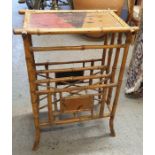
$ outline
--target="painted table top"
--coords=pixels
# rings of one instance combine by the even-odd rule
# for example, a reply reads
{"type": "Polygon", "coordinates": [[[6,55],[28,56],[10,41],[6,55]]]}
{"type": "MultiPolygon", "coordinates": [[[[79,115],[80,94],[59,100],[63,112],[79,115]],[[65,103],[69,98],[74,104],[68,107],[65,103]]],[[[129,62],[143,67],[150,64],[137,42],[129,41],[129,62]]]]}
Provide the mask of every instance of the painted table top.
{"type": "Polygon", "coordinates": [[[64,11],[60,11],[32,10],[27,10],[26,12],[25,10],[25,15],[23,27],[22,32],[33,34],[48,34],[77,33],[86,33],[101,32],[122,31],[130,31],[131,27],[129,26],[119,17],[111,10],[88,10],[90,11],[81,10],[67,11],[69,10],[64,11]]]}

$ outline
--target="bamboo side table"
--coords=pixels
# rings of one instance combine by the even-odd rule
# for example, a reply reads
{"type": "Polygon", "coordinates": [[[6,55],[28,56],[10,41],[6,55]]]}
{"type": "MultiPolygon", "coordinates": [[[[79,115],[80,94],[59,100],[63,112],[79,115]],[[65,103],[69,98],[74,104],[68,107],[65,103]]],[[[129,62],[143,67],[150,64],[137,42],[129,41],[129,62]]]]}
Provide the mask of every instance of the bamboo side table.
{"type": "Polygon", "coordinates": [[[40,133],[42,128],[50,125],[63,124],[103,118],[109,118],[109,123],[111,135],[115,137],[114,124],[114,119],[117,106],[126,61],[129,47],[133,36],[138,29],[137,27],[130,27],[111,10],[94,10],[84,11],[86,10],[62,11],[24,10],[19,13],[25,14],[23,29],[14,29],[14,34],[18,34],[22,35],[24,45],[27,68],[29,80],[31,99],[35,129],[35,141],[33,146],[33,150],[37,149],[40,139],[40,133]],[[60,46],[48,47],[38,46],[40,47],[33,46],[31,36],[34,35],[73,34],[97,33],[104,33],[103,45],[91,45],[69,46],[60,46]],[[97,59],[93,59],[57,62],[36,62],[34,53],[50,52],[55,51],[66,51],[75,52],[79,50],[87,50],[90,49],[100,49],[103,56],[97,59]],[[116,76],[116,71],[118,64],[120,52],[124,54],[121,60],[121,65],[118,76],[116,76]],[[47,119],[42,121],[40,115],[42,109],[46,109],[47,115],[47,119]],[[74,64],[82,65],[80,67],[65,67],[64,66],[74,64]],[[94,104],[96,101],[98,104],[98,109],[95,111],[94,104]],[[61,117],[67,114],[67,118],[61,117]],[[55,67],[59,66],[59,68],[55,67]]]}

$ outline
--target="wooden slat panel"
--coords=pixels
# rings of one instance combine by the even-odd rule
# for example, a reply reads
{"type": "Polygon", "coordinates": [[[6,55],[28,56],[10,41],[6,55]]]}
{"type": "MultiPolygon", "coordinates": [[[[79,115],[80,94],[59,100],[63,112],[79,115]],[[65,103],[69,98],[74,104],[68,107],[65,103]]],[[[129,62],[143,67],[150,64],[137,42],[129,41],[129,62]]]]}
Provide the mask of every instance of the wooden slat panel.
{"type": "Polygon", "coordinates": [[[80,110],[82,111],[83,110],[90,110],[92,109],[93,101],[93,96],[87,95],[83,95],[79,96],[75,96],[67,97],[62,98],[60,106],[61,112],[68,112],[73,111],[71,112],[76,112],[80,110]]]}

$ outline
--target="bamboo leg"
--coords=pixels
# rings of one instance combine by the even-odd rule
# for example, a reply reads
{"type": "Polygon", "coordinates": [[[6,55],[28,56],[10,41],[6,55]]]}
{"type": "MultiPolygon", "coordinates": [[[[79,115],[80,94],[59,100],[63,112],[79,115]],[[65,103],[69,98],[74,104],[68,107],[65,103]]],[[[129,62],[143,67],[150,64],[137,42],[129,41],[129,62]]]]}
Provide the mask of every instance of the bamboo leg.
{"type": "Polygon", "coordinates": [[[22,36],[23,38],[25,52],[25,56],[27,67],[28,74],[29,80],[30,90],[31,100],[33,112],[34,119],[35,131],[35,141],[33,146],[33,150],[36,150],[38,147],[40,139],[40,133],[39,116],[39,110],[38,97],[35,93],[35,92],[37,89],[37,87],[34,81],[37,79],[35,72],[36,69],[35,68],[34,56],[32,52],[29,50],[31,45],[32,45],[31,35],[24,35],[22,36]]]}
{"type": "MultiPolygon", "coordinates": [[[[35,135],[35,139],[32,149],[34,151],[38,149],[40,140],[40,127],[36,127],[35,135]]],[[[37,124],[39,123],[35,123],[35,127],[36,125],[37,124]]]]}
{"type": "Polygon", "coordinates": [[[126,46],[124,50],[124,52],[123,56],[120,70],[118,78],[118,85],[116,89],[114,100],[112,108],[112,110],[109,123],[111,134],[113,136],[117,135],[116,134],[114,128],[114,119],[116,111],[117,106],[118,104],[118,100],[121,86],[124,72],[125,68],[126,61],[128,53],[130,43],[131,43],[132,38],[131,34],[127,33],[129,34],[125,34],[127,35],[126,46]]]}
{"type": "Polygon", "coordinates": [[[110,129],[110,133],[112,137],[115,137],[116,135],[114,128],[114,117],[112,115],[110,118],[109,125],[110,129]]]}

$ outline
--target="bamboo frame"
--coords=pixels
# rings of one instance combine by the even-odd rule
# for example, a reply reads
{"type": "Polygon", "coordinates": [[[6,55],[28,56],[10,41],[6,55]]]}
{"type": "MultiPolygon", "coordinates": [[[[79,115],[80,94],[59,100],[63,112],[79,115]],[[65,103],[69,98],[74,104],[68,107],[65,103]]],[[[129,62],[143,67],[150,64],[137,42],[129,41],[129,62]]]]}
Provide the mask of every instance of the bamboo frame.
{"type": "MultiPolygon", "coordinates": [[[[128,49],[131,42],[133,33],[134,33],[139,29],[136,27],[130,27],[122,20],[111,10],[107,11],[103,10],[98,11],[94,10],[90,11],[86,11],[82,10],[78,11],[43,11],[29,10],[27,11],[21,11],[20,13],[25,13],[24,27],[21,29],[15,29],[14,32],[16,34],[22,34],[24,46],[25,54],[25,58],[27,66],[28,75],[29,79],[32,108],[33,112],[35,129],[35,141],[33,146],[33,150],[36,150],[39,144],[40,138],[40,128],[50,125],[63,124],[97,119],[106,117],[110,119],[109,122],[110,131],[112,136],[115,136],[114,125],[114,121],[122,80],[125,67],[125,63],[127,58],[128,49]],[[34,13],[50,13],[53,12],[67,12],[106,12],[110,13],[112,18],[113,18],[123,26],[121,27],[109,27],[81,28],[68,28],[50,29],[27,28],[27,23],[31,14],[34,13]],[[74,34],[93,33],[98,32],[105,32],[104,45],[91,45],[69,46],[41,47],[34,47],[32,43],[31,35],[34,34],[38,35],[47,34],[74,34]],[[97,115],[94,115],[93,108],[89,111],[91,115],[85,116],[78,116],[78,113],[84,111],[83,109],[71,111],[68,112],[74,116],[69,119],[60,119],[59,115],[66,113],[59,110],[58,105],[62,105],[62,98],[64,98],[67,93],[71,96],[74,95],[80,100],[80,95],[90,95],[94,96],[98,97],[96,101],[100,104],[100,108],[97,115]],[[102,58],[94,59],[82,60],[78,60],[59,62],[35,62],[35,52],[42,53],[40,52],[55,51],[69,51],[87,50],[89,49],[103,49],[102,58]],[[56,73],[75,72],[78,71],[84,71],[84,76],[72,76],[57,78],[55,77],[56,73]],[[63,65],[65,64],[81,64],[81,67],[73,68],[50,69],[50,67],[55,66],[63,65]],[[116,81],[116,70],[119,58],[120,52],[124,53],[123,55],[120,72],[116,81]],[[41,122],[39,116],[40,110],[47,107],[47,113],[48,119],[41,122]],[[113,88],[117,89],[116,90],[113,102],[112,101],[112,96],[113,88]],[[127,38],[125,43],[122,44],[122,37],[124,34],[127,38]],[[57,87],[57,82],[65,82],[61,87],[57,87]],[[46,100],[47,98],[47,104],[41,106],[41,102],[46,100]],[[101,65],[97,66],[95,62],[100,62],[101,65]],[[89,75],[85,75],[86,71],[90,71],[89,75]],[[108,109],[109,113],[106,113],[105,106],[108,109]],[[38,98],[42,95],[46,95],[41,98],[38,98]],[[40,70],[40,67],[44,67],[45,68],[40,70]],[[91,94],[88,93],[88,90],[91,91],[91,94]],[[117,52],[113,52],[115,48],[117,52]],[[42,79],[38,78],[41,77],[42,79]],[[93,90],[95,93],[94,95],[93,90]]],[[[96,100],[94,97],[94,101],[96,100]]]]}

